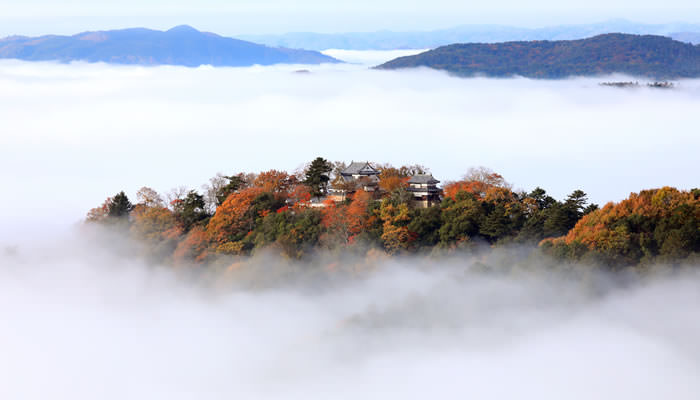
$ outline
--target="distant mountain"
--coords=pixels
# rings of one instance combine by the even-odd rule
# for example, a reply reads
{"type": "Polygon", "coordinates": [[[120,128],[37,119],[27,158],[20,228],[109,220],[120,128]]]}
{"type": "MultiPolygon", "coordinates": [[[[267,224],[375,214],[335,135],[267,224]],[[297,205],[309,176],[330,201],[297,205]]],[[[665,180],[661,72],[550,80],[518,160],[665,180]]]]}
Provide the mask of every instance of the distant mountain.
{"type": "MultiPolygon", "coordinates": [[[[315,33],[292,33],[280,35],[243,35],[239,38],[273,46],[318,50],[337,49],[360,50],[419,49],[428,49],[455,43],[491,43],[511,41],[548,40],[568,40],[581,39],[607,33],[649,34],[673,37],[679,32],[700,32],[700,24],[675,23],[671,24],[643,24],[622,20],[611,20],[602,23],[579,25],[566,25],[532,29],[498,25],[465,25],[449,29],[420,32],[398,32],[384,31],[360,33],[321,34],[315,33]]],[[[694,43],[698,43],[696,35],[694,43]]]]}
{"type": "Polygon", "coordinates": [[[670,35],[673,39],[684,42],[689,43],[696,44],[700,44],[700,32],[679,32],[670,35]]]}
{"type": "Polygon", "coordinates": [[[492,44],[456,44],[442,47],[416,55],[398,58],[376,67],[380,69],[394,69],[418,67],[428,67],[466,76],[480,75],[503,77],[510,76],[518,76],[553,79],[574,76],[591,76],[617,73],[657,79],[700,78],[700,46],[680,42],[666,37],[649,35],[606,34],[583,40],[563,41],[532,41],[511,42],[492,44]]]}
{"type": "Polygon", "coordinates": [[[0,58],[33,61],[55,61],[66,62],[77,61],[148,65],[178,65],[192,67],[203,65],[224,66],[241,66],[283,64],[314,64],[339,62],[338,60],[315,51],[275,48],[205,32],[201,32],[189,26],[179,26],[167,31],[159,31],[140,28],[108,31],[86,32],[72,36],[10,37],[0,40],[0,58]]]}

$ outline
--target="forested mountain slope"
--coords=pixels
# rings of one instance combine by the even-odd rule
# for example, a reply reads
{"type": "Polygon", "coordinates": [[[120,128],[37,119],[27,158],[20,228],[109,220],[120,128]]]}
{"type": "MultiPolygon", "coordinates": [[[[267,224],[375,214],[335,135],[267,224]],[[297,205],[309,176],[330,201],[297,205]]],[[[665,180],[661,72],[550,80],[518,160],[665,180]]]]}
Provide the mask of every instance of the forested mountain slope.
{"type": "Polygon", "coordinates": [[[635,76],[662,79],[694,78],[700,76],[700,46],[681,42],[666,37],[649,35],[605,34],[582,40],[513,42],[490,44],[477,43],[471,44],[454,44],[416,55],[398,58],[376,67],[380,69],[394,69],[420,67],[428,67],[467,76],[480,75],[501,77],[514,76],[552,79],[576,76],[593,76],[617,73],[635,76]]]}

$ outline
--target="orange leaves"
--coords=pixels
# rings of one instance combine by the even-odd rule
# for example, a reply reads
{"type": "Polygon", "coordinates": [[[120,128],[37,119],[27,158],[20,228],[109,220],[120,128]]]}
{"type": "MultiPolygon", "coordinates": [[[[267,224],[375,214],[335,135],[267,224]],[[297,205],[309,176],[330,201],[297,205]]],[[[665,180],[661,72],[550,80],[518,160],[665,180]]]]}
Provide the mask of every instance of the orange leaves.
{"type": "Polygon", "coordinates": [[[265,192],[276,193],[288,193],[296,183],[296,179],[294,176],[290,176],[287,172],[274,170],[268,170],[270,171],[263,172],[258,175],[253,183],[254,186],[260,188],[265,192]]]}
{"type": "Polygon", "coordinates": [[[383,233],[381,237],[385,247],[389,253],[395,253],[400,250],[409,248],[415,237],[409,230],[407,225],[410,220],[409,210],[406,204],[402,203],[397,206],[386,200],[382,202],[380,210],[380,218],[383,222],[383,233]]]}
{"type": "Polygon", "coordinates": [[[209,256],[209,251],[210,243],[209,236],[202,227],[196,225],[178,245],[173,254],[173,258],[176,265],[181,265],[194,262],[195,263],[204,263],[209,256]]]}
{"type": "Polygon", "coordinates": [[[450,198],[455,199],[457,194],[462,191],[468,192],[474,194],[478,197],[482,197],[486,195],[487,190],[492,187],[488,184],[483,182],[475,181],[458,181],[447,184],[444,188],[444,192],[445,196],[450,198]]]}
{"type": "Polygon", "coordinates": [[[207,232],[212,240],[220,244],[235,240],[234,237],[250,230],[252,223],[252,216],[248,215],[248,211],[254,199],[264,192],[263,188],[253,187],[231,194],[217,209],[215,214],[211,219],[207,228],[207,232]]]}
{"type": "Polygon", "coordinates": [[[311,193],[312,189],[305,185],[296,185],[293,190],[289,195],[289,200],[293,202],[293,207],[296,211],[309,205],[309,203],[312,197],[311,193]]]}
{"type": "Polygon", "coordinates": [[[360,190],[353,195],[350,205],[339,204],[329,199],[324,202],[325,207],[321,211],[321,224],[325,228],[326,232],[323,240],[327,243],[332,243],[344,245],[352,242],[353,238],[368,229],[370,219],[368,207],[372,197],[370,193],[360,190]]]}
{"type": "Polygon", "coordinates": [[[629,198],[617,204],[609,203],[602,208],[583,217],[577,224],[565,237],[565,243],[570,244],[576,241],[582,243],[592,249],[608,249],[629,239],[627,232],[620,226],[615,227],[616,222],[631,216],[645,217],[655,220],[665,218],[678,207],[684,205],[691,205],[700,215],[700,201],[689,192],[682,191],[669,187],[664,187],[660,189],[645,190],[638,193],[632,193],[629,198]]]}
{"type": "Polygon", "coordinates": [[[348,243],[350,239],[350,235],[347,218],[347,206],[341,204],[337,204],[332,200],[329,199],[324,202],[325,207],[321,211],[321,224],[325,231],[322,237],[322,242],[323,242],[330,246],[337,244],[344,245],[348,243]]]}
{"type": "Polygon", "coordinates": [[[113,199],[107,198],[104,203],[100,206],[92,209],[88,212],[86,219],[87,222],[102,222],[108,217],[109,213],[109,205],[113,199]]]}
{"type": "Polygon", "coordinates": [[[508,188],[493,186],[489,186],[485,191],[484,196],[484,200],[488,202],[497,203],[509,203],[513,202],[517,200],[514,193],[508,188]]]}
{"type": "Polygon", "coordinates": [[[495,198],[502,196],[508,193],[513,194],[510,190],[511,185],[506,182],[503,176],[483,167],[478,168],[471,168],[464,177],[463,180],[447,184],[444,189],[445,196],[454,199],[460,191],[470,192],[478,197],[486,197],[490,191],[491,196],[495,198]],[[503,192],[495,189],[505,189],[503,192]]]}
{"type": "Polygon", "coordinates": [[[151,207],[141,204],[136,206],[132,213],[132,222],[131,231],[133,235],[143,240],[150,241],[158,241],[172,238],[173,231],[178,225],[176,218],[173,212],[165,207],[159,206],[151,207]]]}
{"type": "Polygon", "coordinates": [[[333,229],[339,226],[344,226],[346,209],[346,206],[336,204],[333,200],[329,199],[324,202],[324,206],[321,210],[322,217],[321,222],[322,226],[327,229],[333,229]]]}
{"type": "Polygon", "coordinates": [[[348,221],[347,223],[348,229],[351,235],[358,235],[368,228],[369,217],[368,210],[369,203],[372,199],[372,195],[370,193],[360,190],[354,194],[352,201],[348,207],[346,217],[348,221]]]}
{"type": "Polygon", "coordinates": [[[379,176],[379,187],[383,190],[387,192],[392,192],[397,189],[407,187],[408,183],[409,177],[405,175],[399,170],[392,167],[388,167],[384,168],[379,176]]]}

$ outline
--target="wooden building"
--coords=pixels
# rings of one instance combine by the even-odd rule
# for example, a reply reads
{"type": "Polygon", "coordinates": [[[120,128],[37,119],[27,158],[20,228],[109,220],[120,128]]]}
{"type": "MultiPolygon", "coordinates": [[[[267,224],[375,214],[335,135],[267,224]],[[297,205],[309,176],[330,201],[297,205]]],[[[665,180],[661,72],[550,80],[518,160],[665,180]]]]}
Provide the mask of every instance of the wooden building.
{"type": "Polygon", "coordinates": [[[351,164],[341,172],[339,178],[334,184],[331,191],[331,196],[337,201],[344,201],[348,195],[353,193],[359,190],[363,190],[367,192],[376,192],[378,188],[380,171],[375,168],[368,162],[351,162],[351,164]]]}
{"type": "Polygon", "coordinates": [[[442,189],[438,188],[436,184],[441,183],[430,174],[419,174],[411,177],[409,181],[407,190],[414,196],[414,206],[421,208],[427,208],[440,203],[442,200],[442,189]]]}

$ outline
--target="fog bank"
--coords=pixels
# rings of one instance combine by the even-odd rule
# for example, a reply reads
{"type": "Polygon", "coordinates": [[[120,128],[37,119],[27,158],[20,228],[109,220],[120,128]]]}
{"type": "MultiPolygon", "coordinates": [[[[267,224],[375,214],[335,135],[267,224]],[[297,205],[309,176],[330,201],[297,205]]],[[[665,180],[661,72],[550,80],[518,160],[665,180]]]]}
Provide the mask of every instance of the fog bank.
{"type": "Polygon", "coordinates": [[[0,255],[0,397],[11,399],[231,399],[361,399],[487,398],[496,399],[696,399],[700,391],[700,276],[693,274],[668,275],[620,285],[610,278],[591,271],[573,275],[525,272],[539,261],[516,261],[521,268],[506,268],[507,273],[478,273],[479,260],[466,256],[441,260],[368,258],[340,263],[307,279],[255,288],[234,284],[246,268],[257,274],[269,274],[279,269],[307,268],[270,257],[253,259],[212,279],[180,270],[148,265],[119,251],[109,251],[93,242],[78,237],[0,255]]]}
{"type": "Polygon", "coordinates": [[[586,191],[593,202],[620,200],[639,189],[669,185],[685,189],[697,186],[697,163],[700,81],[683,81],[677,90],[621,90],[597,86],[603,78],[562,81],[536,81],[521,79],[458,79],[439,72],[422,70],[392,72],[370,70],[361,65],[321,66],[303,74],[293,72],[309,66],[226,68],[139,67],[75,64],[67,65],[5,61],[0,62],[0,178],[5,196],[0,196],[0,245],[33,239],[34,234],[61,229],[82,218],[87,210],[102,203],[104,198],[124,189],[132,198],[137,189],[147,185],[163,193],[178,185],[197,189],[215,174],[274,169],[292,170],[319,155],[331,160],[369,160],[397,164],[426,164],[440,181],[458,179],[469,167],[484,165],[504,175],[517,188],[528,190],[541,186],[560,199],[579,187],[586,191]]]}

